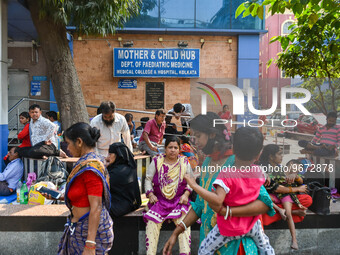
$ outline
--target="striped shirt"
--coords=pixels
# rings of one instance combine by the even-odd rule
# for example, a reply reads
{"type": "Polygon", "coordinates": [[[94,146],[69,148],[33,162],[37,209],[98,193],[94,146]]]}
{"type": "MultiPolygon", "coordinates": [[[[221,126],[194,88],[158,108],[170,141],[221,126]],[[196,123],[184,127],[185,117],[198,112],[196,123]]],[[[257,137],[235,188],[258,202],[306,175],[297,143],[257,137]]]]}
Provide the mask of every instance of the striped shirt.
{"type": "Polygon", "coordinates": [[[337,147],[340,146],[340,125],[334,125],[334,126],[328,129],[326,128],[328,127],[324,126],[318,129],[315,136],[312,141],[313,144],[317,143],[329,145],[336,145],[337,147]]]}

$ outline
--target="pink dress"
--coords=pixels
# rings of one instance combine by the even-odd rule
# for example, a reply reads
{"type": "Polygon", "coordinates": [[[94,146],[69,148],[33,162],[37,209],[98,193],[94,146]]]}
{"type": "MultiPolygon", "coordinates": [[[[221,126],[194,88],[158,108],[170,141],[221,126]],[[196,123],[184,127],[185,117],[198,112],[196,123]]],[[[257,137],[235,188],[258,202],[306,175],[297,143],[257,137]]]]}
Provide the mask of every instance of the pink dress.
{"type": "MultiPolygon", "coordinates": [[[[265,180],[264,176],[260,167],[255,165],[250,165],[252,171],[248,172],[247,171],[234,168],[227,168],[225,172],[221,171],[214,183],[214,188],[218,185],[222,187],[227,193],[223,204],[226,206],[239,206],[247,204],[256,200],[259,195],[260,187],[264,184],[265,180]]],[[[217,215],[217,223],[220,233],[224,236],[239,236],[248,233],[253,227],[260,216],[244,217],[232,217],[225,220],[223,216],[217,215]]]]}

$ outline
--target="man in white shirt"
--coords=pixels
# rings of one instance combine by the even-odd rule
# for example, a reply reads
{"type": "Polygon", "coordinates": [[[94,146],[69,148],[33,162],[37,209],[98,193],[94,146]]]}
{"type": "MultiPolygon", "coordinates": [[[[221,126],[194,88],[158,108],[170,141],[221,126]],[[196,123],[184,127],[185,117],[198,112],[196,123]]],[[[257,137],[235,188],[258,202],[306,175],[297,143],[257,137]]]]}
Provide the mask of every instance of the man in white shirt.
{"type": "Polygon", "coordinates": [[[120,114],[115,112],[116,106],[112,101],[106,101],[102,102],[100,106],[102,113],[94,117],[91,121],[91,126],[99,129],[101,135],[99,139],[96,144],[97,153],[105,157],[108,155],[109,146],[113,143],[117,142],[121,142],[121,135],[123,138],[124,142],[131,152],[133,152],[133,149],[130,136],[130,131],[128,125],[124,116],[120,114]]]}
{"type": "Polygon", "coordinates": [[[194,119],[194,115],[193,113],[191,104],[184,104],[178,103],[174,105],[172,109],[168,111],[168,114],[170,114],[174,115],[176,119],[182,118],[181,119],[181,123],[183,131],[183,133],[184,135],[187,131],[189,127],[189,122],[193,117],[194,119]]]}
{"type": "Polygon", "coordinates": [[[23,164],[20,158],[19,157],[18,148],[12,147],[14,148],[11,148],[7,155],[10,162],[6,167],[2,173],[0,173],[0,195],[3,196],[7,196],[12,194],[15,192],[17,185],[19,181],[22,177],[24,168],[23,169],[23,164]]]}
{"type": "MultiPolygon", "coordinates": [[[[41,109],[39,105],[34,104],[29,107],[29,113],[31,117],[29,128],[29,133],[32,146],[27,153],[28,157],[33,158],[38,158],[36,159],[52,156],[57,156],[66,157],[66,155],[63,151],[58,148],[57,135],[56,136],[57,126],[49,120],[41,115],[41,109]]],[[[26,157],[26,152],[19,151],[21,156],[25,155],[26,157]]]]}

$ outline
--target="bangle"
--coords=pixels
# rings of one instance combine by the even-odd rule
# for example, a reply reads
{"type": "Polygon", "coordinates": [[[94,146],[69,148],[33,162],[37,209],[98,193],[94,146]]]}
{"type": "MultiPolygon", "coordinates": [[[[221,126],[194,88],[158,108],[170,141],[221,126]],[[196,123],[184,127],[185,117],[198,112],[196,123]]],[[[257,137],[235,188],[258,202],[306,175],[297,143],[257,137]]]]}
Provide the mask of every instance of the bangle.
{"type": "Polygon", "coordinates": [[[229,218],[233,217],[232,216],[232,211],[230,207],[229,209],[229,218]]]}
{"type": "Polygon", "coordinates": [[[224,217],[225,220],[227,220],[229,212],[229,207],[227,204],[227,208],[226,213],[224,217]]]}
{"type": "Polygon", "coordinates": [[[293,193],[292,188],[293,187],[289,186],[289,193],[293,193]]]}
{"type": "Polygon", "coordinates": [[[220,215],[222,214],[220,214],[222,209],[223,209],[223,205],[222,205],[219,210],[217,214],[220,215]]]}
{"type": "Polygon", "coordinates": [[[95,250],[96,248],[96,246],[90,247],[86,245],[85,246],[86,249],[95,250]]]}
{"type": "Polygon", "coordinates": [[[185,231],[185,229],[183,225],[181,224],[176,225],[179,226],[183,231],[181,233],[185,231]]]}
{"type": "Polygon", "coordinates": [[[95,241],[87,240],[86,239],[85,243],[88,243],[96,245],[96,242],[95,241]]]}
{"type": "Polygon", "coordinates": [[[187,229],[187,226],[186,225],[183,221],[182,219],[180,222],[180,225],[181,223],[184,227],[186,232],[187,229]]]}

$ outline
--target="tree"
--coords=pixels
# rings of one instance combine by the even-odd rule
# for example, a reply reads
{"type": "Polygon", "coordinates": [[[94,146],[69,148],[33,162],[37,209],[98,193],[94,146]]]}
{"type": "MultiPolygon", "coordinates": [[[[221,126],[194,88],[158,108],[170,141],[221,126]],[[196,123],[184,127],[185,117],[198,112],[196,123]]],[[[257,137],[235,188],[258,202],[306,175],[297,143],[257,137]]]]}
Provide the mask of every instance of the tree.
{"type": "Polygon", "coordinates": [[[26,0],[32,19],[38,34],[40,43],[44,54],[48,71],[52,81],[54,91],[62,122],[63,127],[66,128],[75,123],[81,121],[88,122],[88,115],[81,87],[67,41],[66,29],[66,25],[71,25],[76,27],[77,31],[81,34],[91,34],[104,36],[108,34],[113,34],[118,26],[122,27],[129,17],[138,13],[140,0],[94,0],[90,1],[84,0],[26,0]]]}
{"type": "MultiPolygon", "coordinates": [[[[278,36],[271,39],[271,42],[279,41],[283,51],[278,56],[275,62],[279,68],[285,71],[286,75],[291,77],[300,76],[304,81],[300,86],[307,89],[313,93],[312,100],[319,110],[325,114],[329,111],[337,111],[340,104],[340,83],[338,79],[340,78],[340,61],[339,57],[340,51],[340,2],[335,0],[266,0],[262,2],[258,1],[246,2],[240,5],[236,12],[237,17],[243,12],[243,16],[253,15],[261,17],[264,6],[268,5],[272,16],[276,13],[284,13],[288,10],[294,14],[297,22],[291,26],[292,30],[291,33],[285,36],[278,36]]],[[[271,59],[268,64],[272,63],[271,59]]]]}

